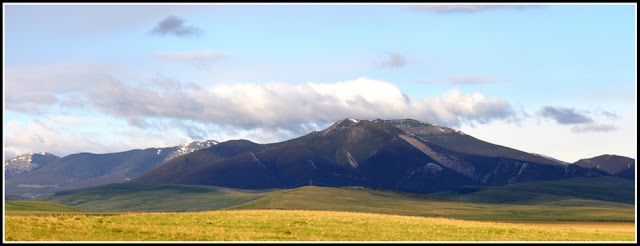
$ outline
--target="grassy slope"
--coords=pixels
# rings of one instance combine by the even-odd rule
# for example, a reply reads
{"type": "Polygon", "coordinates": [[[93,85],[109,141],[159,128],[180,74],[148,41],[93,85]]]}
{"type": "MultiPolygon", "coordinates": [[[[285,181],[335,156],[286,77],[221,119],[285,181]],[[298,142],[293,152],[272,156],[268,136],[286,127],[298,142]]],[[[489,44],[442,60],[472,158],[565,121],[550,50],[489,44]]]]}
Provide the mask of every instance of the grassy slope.
{"type": "Polygon", "coordinates": [[[83,210],[74,207],[50,202],[38,201],[5,201],[5,210],[32,211],[41,211],[64,212],[82,212],[83,210]]]}
{"type": "Polygon", "coordinates": [[[135,184],[115,184],[78,190],[59,192],[59,195],[40,199],[41,200],[74,206],[87,211],[97,212],[112,211],[145,211],[150,212],[154,211],[173,212],[214,210],[250,201],[270,194],[272,190],[243,190],[206,186],[169,185],[135,184]]]}
{"type": "Polygon", "coordinates": [[[477,191],[465,194],[457,194],[454,192],[443,192],[433,193],[433,195],[446,196],[454,197],[458,200],[475,202],[509,204],[536,205],[581,206],[616,207],[633,208],[635,199],[634,181],[608,176],[603,177],[583,178],[574,178],[558,180],[530,182],[506,185],[504,186],[464,187],[464,188],[477,191]]]}
{"type": "Polygon", "coordinates": [[[227,208],[231,210],[254,209],[291,209],[345,211],[405,215],[454,218],[472,220],[507,221],[557,221],[561,220],[572,221],[635,221],[634,208],[610,208],[555,206],[531,206],[523,205],[476,203],[445,200],[437,197],[389,191],[350,187],[338,188],[307,186],[294,189],[278,191],[268,196],[245,203],[227,208]]]}
{"type": "Polygon", "coordinates": [[[110,217],[90,216],[66,216],[52,217],[6,216],[5,240],[10,241],[208,241],[633,241],[635,235],[633,223],[603,223],[593,224],[586,228],[574,229],[576,223],[558,227],[525,223],[521,224],[468,221],[439,218],[327,211],[279,210],[245,210],[241,211],[217,211],[190,213],[133,213],[110,217]]]}
{"type": "Polygon", "coordinates": [[[442,197],[356,187],[333,188],[329,187],[307,186],[294,189],[278,190],[244,190],[205,186],[177,185],[118,184],[79,190],[60,192],[61,195],[41,199],[48,201],[74,206],[90,212],[120,211],[158,211],[167,212],[200,211],[223,209],[294,209],[317,210],[346,211],[453,218],[479,220],[522,221],[554,221],[561,220],[584,221],[634,221],[634,205],[571,196],[590,190],[590,196],[605,199],[606,192],[613,198],[627,193],[616,193],[614,184],[624,179],[610,179],[600,178],[565,180],[553,182],[533,182],[501,187],[488,188],[458,197],[442,197]],[[503,204],[497,204],[473,202],[460,199],[481,192],[485,193],[484,196],[504,199],[503,204]],[[531,193],[535,190],[548,193],[547,188],[560,192],[557,194],[531,193]],[[593,189],[593,181],[601,186],[601,190],[593,189]]]}

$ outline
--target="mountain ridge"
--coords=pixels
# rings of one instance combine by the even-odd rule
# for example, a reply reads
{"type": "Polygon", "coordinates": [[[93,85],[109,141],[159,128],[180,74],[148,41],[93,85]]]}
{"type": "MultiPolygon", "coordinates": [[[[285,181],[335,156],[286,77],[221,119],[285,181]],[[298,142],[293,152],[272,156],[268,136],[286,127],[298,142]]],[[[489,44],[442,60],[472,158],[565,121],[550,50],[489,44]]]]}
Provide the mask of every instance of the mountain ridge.
{"type": "Polygon", "coordinates": [[[10,172],[5,173],[6,194],[14,195],[9,197],[21,196],[28,198],[50,195],[59,190],[90,187],[106,184],[123,182],[144,173],[166,161],[196,150],[213,146],[220,142],[213,140],[199,140],[169,147],[157,148],[135,149],[120,152],[97,154],[85,152],[67,155],[61,158],[51,154],[50,155],[56,157],[45,164],[24,163],[24,161],[32,161],[25,154],[5,162],[5,170],[12,170],[20,168],[35,167],[26,171],[15,174],[10,172]],[[22,164],[14,160],[23,160],[22,164]]]}
{"type": "MultiPolygon", "coordinates": [[[[224,159],[211,160],[201,163],[192,163],[192,167],[180,171],[180,175],[154,183],[204,185],[250,189],[296,187],[312,184],[335,187],[346,186],[361,186],[421,193],[428,193],[463,185],[500,185],[532,181],[580,177],[605,176],[610,175],[599,169],[559,163],[546,157],[489,143],[469,136],[456,129],[410,119],[396,120],[360,120],[348,118],[336,122],[324,130],[316,131],[273,147],[257,151],[248,150],[244,153],[224,159]]],[[[185,155],[192,160],[207,159],[201,150],[185,155]]],[[[158,167],[174,165],[175,161],[169,161],[158,167]]],[[[145,182],[142,178],[137,177],[129,182],[145,182]]]]}

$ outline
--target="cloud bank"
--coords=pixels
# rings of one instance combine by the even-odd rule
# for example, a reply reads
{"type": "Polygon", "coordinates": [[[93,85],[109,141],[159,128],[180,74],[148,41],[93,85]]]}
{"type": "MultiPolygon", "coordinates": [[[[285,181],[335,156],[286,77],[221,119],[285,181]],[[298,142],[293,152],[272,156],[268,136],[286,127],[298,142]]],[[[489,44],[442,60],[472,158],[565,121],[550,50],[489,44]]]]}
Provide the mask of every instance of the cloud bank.
{"type": "Polygon", "coordinates": [[[514,114],[510,104],[499,98],[487,98],[480,93],[463,94],[457,89],[446,92],[439,97],[425,98],[415,98],[406,96],[392,83],[364,78],[334,83],[318,83],[310,82],[299,85],[272,82],[263,84],[248,83],[240,84],[218,84],[208,90],[197,88],[187,89],[183,86],[165,87],[159,91],[148,88],[131,86],[115,80],[105,81],[99,89],[89,97],[95,107],[104,113],[117,117],[126,118],[130,121],[147,118],[161,118],[186,119],[245,128],[289,128],[310,122],[323,123],[332,122],[349,117],[363,119],[375,119],[412,118],[452,126],[458,126],[465,121],[487,122],[494,119],[508,118],[514,114]]]}

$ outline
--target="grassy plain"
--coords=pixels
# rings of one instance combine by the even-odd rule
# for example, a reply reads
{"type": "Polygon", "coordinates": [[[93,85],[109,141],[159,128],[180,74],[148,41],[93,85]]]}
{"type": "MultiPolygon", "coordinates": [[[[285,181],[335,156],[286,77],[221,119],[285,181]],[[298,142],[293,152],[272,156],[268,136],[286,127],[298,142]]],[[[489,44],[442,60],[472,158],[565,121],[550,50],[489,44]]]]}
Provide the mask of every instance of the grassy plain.
{"type": "Polygon", "coordinates": [[[357,187],[338,188],[311,186],[280,190],[242,190],[207,186],[119,184],[65,192],[46,199],[57,204],[40,201],[5,201],[5,240],[10,241],[635,241],[635,205],[619,201],[616,197],[628,193],[622,190],[612,191],[610,196],[593,185],[584,184],[579,180],[569,183],[575,187],[554,193],[545,192],[557,185],[552,183],[534,183],[519,190],[543,195],[531,196],[526,201],[518,198],[516,189],[509,187],[494,190],[487,188],[482,190],[487,197],[497,197],[505,193],[513,203],[485,203],[466,201],[458,195],[445,197],[357,187]],[[592,197],[576,196],[575,189],[592,190],[592,197]]]}
{"type": "Polygon", "coordinates": [[[282,190],[261,198],[242,204],[229,207],[223,209],[290,209],[361,212],[434,217],[440,217],[470,220],[495,221],[554,221],[635,222],[635,208],[578,207],[572,206],[539,206],[508,204],[501,204],[479,203],[451,200],[433,196],[356,187],[333,188],[329,187],[306,186],[294,189],[282,190]]]}
{"type": "Polygon", "coordinates": [[[129,213],[107,217],[101,216],[73,215],[57,216],[6,216],[5,240],[10,241],[631,241],[635,240],[634,223],[592,223],[587,227],[573,228],[576,222],[564,223],[560,227],[534,223],[507,223],[463,220],[382,214],[326,211],[288,210],[237,210],[233,211],[219,211],[176,213],[129,213]]]}
{"type": "Polygon", "coordinates": [[[73,206],[87,211],[98,212],[131,211],[158,212],[189,212],[214,210],[244,203],[270,194],[275,190],[248,190],[196,185],[167,185],[135,184],[115,184],[76,190],[58,192],[58,195],[39,199],[40,200],[73,206]]]}

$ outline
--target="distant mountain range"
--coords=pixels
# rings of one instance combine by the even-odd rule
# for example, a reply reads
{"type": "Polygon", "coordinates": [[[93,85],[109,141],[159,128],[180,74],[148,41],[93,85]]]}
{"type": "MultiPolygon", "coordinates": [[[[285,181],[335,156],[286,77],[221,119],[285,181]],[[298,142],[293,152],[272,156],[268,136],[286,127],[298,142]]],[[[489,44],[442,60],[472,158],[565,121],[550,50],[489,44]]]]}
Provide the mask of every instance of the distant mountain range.
{"type": "MultiPolygon", "coordinates": [[[[243,144],[244,151],[229,152],[220,148],[224,143],[208,149],[194,152],[169,161],[134,179],[130,183],[206,185],[249,189],[290,188],[308,185],[333,186],[361,186],[419,193],[430,193],[467,185],[502,185],[532,181],[549,180],[576,177],[614,176],[601,168],[566,164],[545,156],[525,152],[489,143],[472,137],[452,128],[413,120],[366,120],[346,119],[337,122],[325,130],[313,132],[304,136],[281,143],[265,146],[247,142],[243,144]]],[[[628,167],[634,169],[634,164],[628,167]]]]}
{"type": "Polygon", "coordinates": [[[309,185],[340,187],[345,186],[360,186],[418,193],[430,193],[449,190],[464,186],[495,186],[533,181],[552,180],[579,177],[614,176],[635,180],[635,160],[627,157],[606,155],[583,160],[569,164],[547,156],[530,153],[482,141],[457,130],[439,125],[409,119],[401,120],[366,120],[346,119],[337,122],[325,130],[313,132],[298,138],[271,144],[259,144],[246,140],[233,140],[220,143],[211,140],[194,142],[167,148],[153,148],[106,154],[79,153],[61,158],[45,154],[41,156],[37,154],[24,155],[5,162],[6,195],[32,197],[50,195],[57,191],[98,186],[113,183],[132,183],[204,185],[248,189],[291,188],[309,185]]]}
{"type": "Polygon", "coordinates": [[[5,162],[5,195],[15,199],[20,197],[29,198],[51,195],[56,191],[90,187],[113,183],[121,183],[144,173],[166,161],[191,152],[216,145],[219,142],[212,140],[202,140],[164,148],[154,148],[131,150],[123,152],[102,154],[83,153],[73,154],[62,158],[46,152],[38,153],[28,153],[14,158],[5,162]]]}

